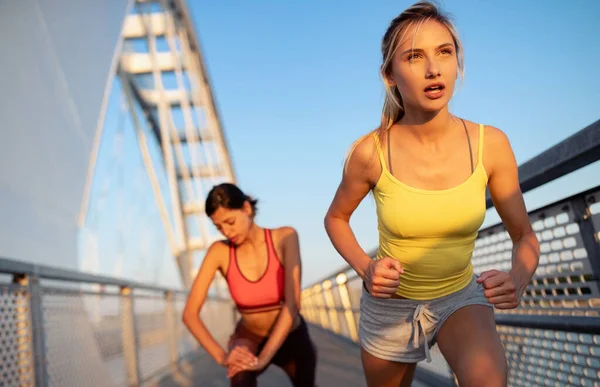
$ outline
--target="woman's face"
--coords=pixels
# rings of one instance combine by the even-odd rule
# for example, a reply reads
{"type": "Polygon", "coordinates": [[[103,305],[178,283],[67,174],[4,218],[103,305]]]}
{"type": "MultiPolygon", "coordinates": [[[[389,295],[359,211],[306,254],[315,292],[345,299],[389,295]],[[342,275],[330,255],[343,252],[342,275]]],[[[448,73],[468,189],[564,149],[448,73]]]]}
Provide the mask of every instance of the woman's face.
{"type": "Polygon", "coordinates": [[[219,207],[210,217],[214,225],[226,238],[236,245],[242,244],[246,239],[249,231],[253,223],[252,209],[249,203],[246,201],[241,209],[230,209],[219,207]]]}
{"type": "Polygon", "coordinates": [[[394,55],[389,73],[385,75],[386,82],[393,87],[397,87],[402,97],[405,110],[438,111],[444,108],[448,103],[453,94],[458,71],[458,63],[454,41],[450,32],[444,25],[436,21],[430,20],[418,26],[412,26],[407,30],[394,55]]]}

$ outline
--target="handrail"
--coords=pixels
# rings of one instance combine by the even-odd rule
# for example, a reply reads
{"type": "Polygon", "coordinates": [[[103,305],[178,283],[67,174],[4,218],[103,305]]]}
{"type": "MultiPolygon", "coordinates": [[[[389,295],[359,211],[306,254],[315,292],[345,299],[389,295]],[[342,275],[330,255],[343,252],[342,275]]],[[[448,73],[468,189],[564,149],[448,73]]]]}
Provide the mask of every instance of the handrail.
{"type": "Polygon", "coordinates": [[[121,288],[133,288],[161,292],[169,292],[175,294],[187,294],[187,292],[182,290],[156,286],[128,280],[124,280],[105,276],[84,273],[66,269],[57,268],[45,265],[35,264],[8,259],[0,257],[0,273],[18,275],[33,275],[39,278],[64,281],[75,282],[98,284],[112,286],[117,286],[121,288]]]}
{"type": "Polygon", "coordinates": [[[503,314],[497,314],[495,317],[496,324],[498,325],[536,329],[544,330],[561,331],[590,334],[596,335],[600,333],[600,317],[592,316],[587,316],[583,317],[577,316],[569,316],[565,315],[561,316],[543,315],[503,314]]]}
{"type": "MultiPolygon", "coordinates": [[[[565,331],[578,333],[593,334],[595,335],[600,334],[600,317],[596,316],[580,316],[558,315],[537,315],[533,314],[529,315],[519,314],[496,314],[495,319],[497,325],[501,325],[526,328],[559,331],[565,331]]],[[[356,314],[361,310],[355,307],[348,309],[342,306],[330,306],[326,309],[340,313],[343,313],[349,310],[356,314]]]]}
{"type": "MultiPolygon", "coordinates": [[[[521,190],[525,193],[586,166],[596,161],[600,160],[600,119],[591,124],[519,166],[518,170],[521,190]]],[[[488,192],[486,199],[486,206],[488,209],[494,206],[488,192]]]]}
{"type": "MultiPolygon", "coordinates": [[[[48,266],[18,261],[0,257],[0,274],[12,277],[12,282],[0,281],[0,294],[7,297],[8,314],[6,308],[0,319],[7,317],[7,342],[0,352],[0,363],[7,363],[8,373],[0,374],[0,386],[16,378],[25,385],[27,380],[34,381],[37,386],[82,384],[73,381],[90,370],[96,370],[103,365],[118,359],[122,364],[122,368],[109,366],[111,378],[123,378],[126,385],[139,385],[178,367],[181,361],[197,354],[197,341],[183,328],[181,319],[182,307],[181,301],[187,296],[187,291],[48,266]],[[114,286],[119,288],[113,293],[102,289],[88,290],[45,283],[45,279],[72,283],[114,286]],[[78,351],[87,353],[85,361],[74,366],[61,358],[73,359],[78,351]],[[149,360],[158,346],[167,353],[159,360],[149,360]],[[61,338],[72,333],[77,337],[75,341],[61,338]],[[85,371],[72,372],[72,367],[84,367],[85,371]],[[137,293],[137,290],[145,290],[156,294],[137,293]]],[[[206,300],[211,303],[210,311],[216,315],[205,322],[218,331],[234,329],[235,317],[229,314],[231,300],[211,293],[206,300]],[[220,312],[215,312],[214,305],[218,305],[220,312]],[[227,322],[226,316],[231,316],[231,323],[227,322]]],[[[90,371],[88,376],[92,379],[104,376],[90,371]]]]}

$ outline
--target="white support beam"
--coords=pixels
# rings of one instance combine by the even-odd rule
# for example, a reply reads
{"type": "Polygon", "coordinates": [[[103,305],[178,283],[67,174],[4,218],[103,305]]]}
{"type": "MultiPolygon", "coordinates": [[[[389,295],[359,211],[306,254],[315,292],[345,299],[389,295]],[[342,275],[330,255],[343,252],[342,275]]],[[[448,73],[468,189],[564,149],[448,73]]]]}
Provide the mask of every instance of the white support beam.
{"type": "MultiPolygon", "coordinates": [[[[197,129],[195,129],[192,137],[182,130],[178,130],[179,136],[178,141],[182,143],[195,144],[202,142],[204,143],[211,142],[215,141],[214,135],[210,132],[206,131],[200,131],[197,129]],[[200,133],[198,136],[198,131],[200,133]]],[[[176,139],[173,140],[176,141],[176,139]]]]}
{"type": "Polygon", "coordinates": [[[180,105],[182,100],[186,98],[191,98],[187,90],[181,89],[158,90],[152,89],[140,89],[139,91],[143,99],[148,103],[154,106],[158,106],[161,102],[171,106],[176,106],[180,105]]]}
{"type": "MultiPolygon", "coordinates": [[[[152,73],[153,69],[152,57],[147,53],[139,53],[131,52],[129,53],[124,53],[121,57],[121,65],[124,71],[131,74],[147,74],[152,73]]],[[[171,52],[158,52],[156,55],[156,64],[159,70],[163,72],[170,72],[175,70],[175,64],[177,60],[171,52]]]]}
{"type": "Polygon", "coordinates": [[[193,202],[185,203],[183,207],[184,212],[186,215],[195,214],[203,214],[205,210],[205,206],[204,203],[196,201],[197,202],[193,202]]]}
{"type": "MultiPolygon", "coordinates": [[[[183,75],[184,68],[181,58],[181,54],[177,49],[176,22],[173,13],[169,13],[166,18],[166,23],[167,27],[166,38],[170,51],[177,59],[174,71],[177,82],[177,87],[182,90],[187,88],[183,75]]],[[[199,133],[194,123],[190,101],[188,98],[181,98],[181,108],[184,118],[184,125],[186,137],[196,138],[199,133]]],[[[200,154],[200,144],[189,144],[188,149],[192,165],[201,165],[200,154]]],[[[200,236],[205,242],[208,232],[208,227],[204,218],[198,214],[198,216],[194,216],[200,231],[200,236]]],[[[196,194],[202,196],[204,191],[203,182],[196,170],[192,169],[192,173],[194,178],[192,181],[196,189],[196,194]]],[[[161,4],[164,9],[170,9],[170,6],[166,0],[161,0],[161,4]]],[[[198,197],[188,197],[189,200],[198,200],[198,197]]],[[[209,158],[207,164],[214,164],[209,158]]],[[[186,179],[185,172],[184,179],[186,179]]]]}
{"type": "Polygon", "coordinates": [[[222,235],[216,235],[212,234],[214,235],[207,236],[206,241],[207,242],[205,242],[199,238],[190,238],[188,244],[188,249],[191,251],[205,250],[206,249],[212,244],[215,242],[223,239],[222,235]]]}
{"type": "Polygon", "coordinates": [[[228,149],[224,138],[219,116],[214,101],[208,77],[206,77],[206,70],[201,53],[198,51],[192,51],[190,39],[192,39],[194,45],[199,50],[199,43],[195,38],[194,32],[187,34],[182,31],[180,37],[183,54],[189,74],[189,78],[196,92],[193,95],[193,102],[196,107],[202,106],[206,120],[208,130],[212,133],[219,148],[219,155],[227,160],[227,180],[234,183],[236,181],[228,149]]]}
{"type": "MultiPolygon", "coordinates": [[[[204,178],[206,179],[211,178],[215,176],[221,176],[226,177],[226,170],[218,165],[205,165],[203,166],[193,166],[189,167],[194,177],[204,178]]],[[[182,178],[182,173],[178,175],[182,178]]]]}
{"type": "Polygon", "coordinates": [[[164,13],[153,13],[151,14],[142,16],[138,14],[131,14],[126,17],[124,25],[123,34],[125,39],[143,38],[147,36],[150,31],[155,36],[164,36],[166,32],[166,22],[164,13]],[[151,25],[152,30],[148,31],[145,25],[143,17],[148,19],[148,25],[151,25]]]}
{"type": "Polygon", "coordinates": [[[203,250],[207,248],[208,247],[203,238],[195,237],[197,238],[190,238],[188,241],[188,248],[190,251],[194,251],[203,250]]]}

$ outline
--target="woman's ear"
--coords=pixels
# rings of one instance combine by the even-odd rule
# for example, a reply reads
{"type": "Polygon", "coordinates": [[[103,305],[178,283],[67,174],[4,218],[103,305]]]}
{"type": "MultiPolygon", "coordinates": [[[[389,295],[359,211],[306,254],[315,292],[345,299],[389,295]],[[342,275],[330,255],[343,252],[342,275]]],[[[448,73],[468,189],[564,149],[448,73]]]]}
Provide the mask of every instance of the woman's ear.
{"type": "Polygon", "coordinates": [[[392,74],[386,74],[382,68],[380,71],[380,72],[383,82],[385,82],[386,86],[393,88],[395,85],[395,83],[391,75],[392,74]]]}
{"type": "Polygon", "coordinates": [[[245,200],[243,206],[243,210],[248,216],[252,217],[254,214],[253,215],[253,210],[251,205],[249,201],[250,200],[245,200]]]}

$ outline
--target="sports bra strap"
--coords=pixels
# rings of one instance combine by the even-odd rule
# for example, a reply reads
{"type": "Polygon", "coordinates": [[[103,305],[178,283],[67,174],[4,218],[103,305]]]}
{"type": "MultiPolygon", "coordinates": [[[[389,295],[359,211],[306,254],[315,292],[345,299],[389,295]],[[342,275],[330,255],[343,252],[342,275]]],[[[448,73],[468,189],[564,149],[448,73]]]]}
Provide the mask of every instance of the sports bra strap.
{"type": "Polygon", "coordinates": [[[235,254],[235,247],[233,242],[229,241],[228,240],[229,246],[229,260],[228,273],[232,267],[232,264],[236,265],[235,254]]]}
{"type": "Polygon", "coordinates": [[[274,247],[271,234],[271,230],[266,228],[265,229],[265,238],[266,240],[269,257],[270,260],[272,254],[270,254],[274,251],[274,247]]]}

